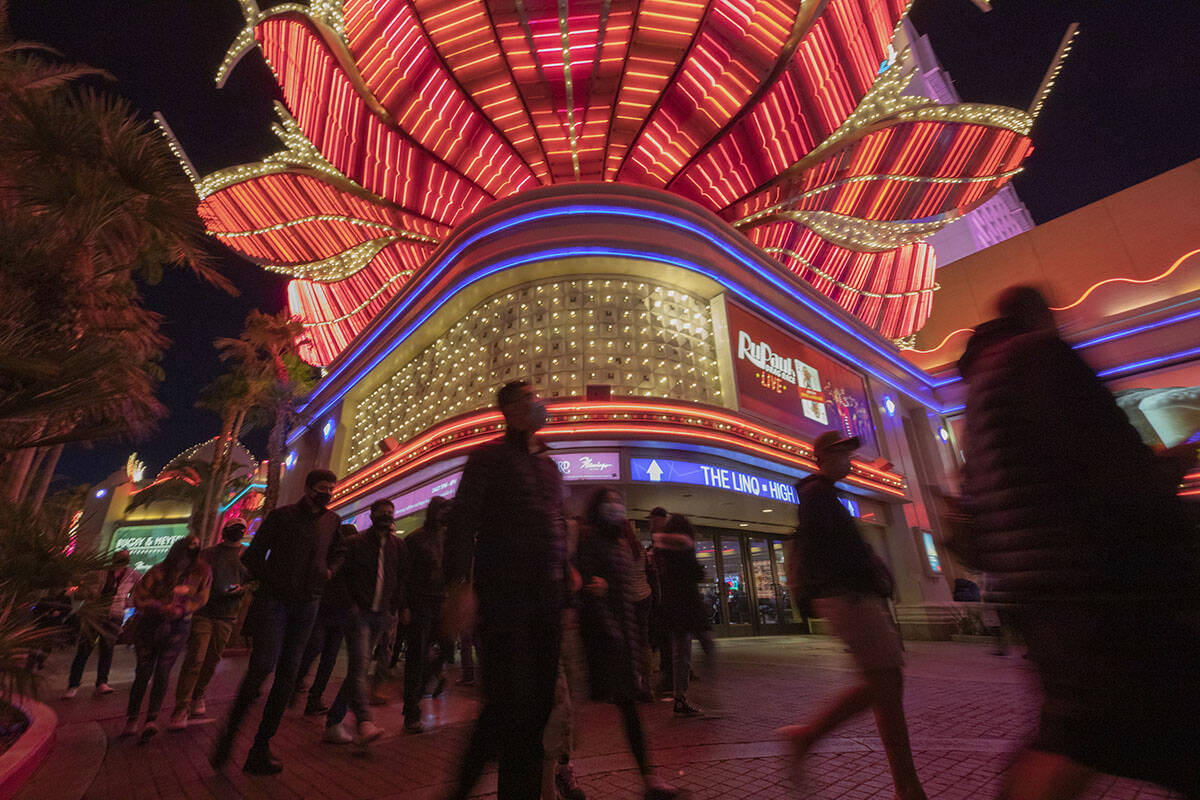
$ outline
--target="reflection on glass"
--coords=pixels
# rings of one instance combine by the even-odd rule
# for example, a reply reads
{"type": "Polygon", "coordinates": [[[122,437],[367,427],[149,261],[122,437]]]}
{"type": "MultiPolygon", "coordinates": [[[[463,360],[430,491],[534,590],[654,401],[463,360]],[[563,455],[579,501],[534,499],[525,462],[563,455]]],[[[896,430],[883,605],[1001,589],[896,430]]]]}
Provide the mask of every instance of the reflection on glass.
{"type": "Polygon", "coordinates": [[[696,544],[696,556],[704,571],[704,577],[699,586],[705,609],[711,624],[716,625],[723,623],[721,608],[718,592],[719,583],[713,542],[712,538],[698,538],[696,544]]]}
{"type": "Polygon", "coordinates": [[[779,622],[779,609],[776,591],[777,587],[772,574],[772,557],[765,539],[749,539],[750,555],[750,569],[757,600],[757,611],[759,625],[773,625],[779,622]]]}
{"type": "Polygon", "coordinates": [[[779,591],[781,618],[782,623],[792,623],[798,621],[797,617],[794,611],[787,580],[786,559],[786,549],[784,543],[779,541],[773,541],[772,546],[779,583],[779,591]]]}
{"type": "Polygon", "coordinates": [[[721,537],[723,575],[728,607],[729,620],[731,624],[750,624],[752,620],[750,610],[750,596],[742,572],[741,547],[737,537],[721,537]]]}

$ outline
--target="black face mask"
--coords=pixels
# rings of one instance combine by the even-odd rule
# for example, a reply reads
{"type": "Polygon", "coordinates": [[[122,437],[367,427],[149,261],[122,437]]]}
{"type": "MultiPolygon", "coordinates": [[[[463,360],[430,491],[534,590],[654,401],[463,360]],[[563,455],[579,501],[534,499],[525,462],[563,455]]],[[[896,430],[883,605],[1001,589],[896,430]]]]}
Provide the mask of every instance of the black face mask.
{"type": "Polygon", "coordinates": [[[390,528],[393,521],[391,517],[372,517],[372,526],[380,530],[386,530],[390,528]]]}
{"type": "Polygon", "coordinates": [[[189,547],[186,552],[189,558],[194,559],[198,556],[200,552],[200,548],[198,547],[189,547]]]}
{"type": "Polygon", "coordinates": [[[328,506],[332,498],[332,494],[329,492],[314,492],[311,496],[312,500],[319,508],[324,509],[328,506]]]}

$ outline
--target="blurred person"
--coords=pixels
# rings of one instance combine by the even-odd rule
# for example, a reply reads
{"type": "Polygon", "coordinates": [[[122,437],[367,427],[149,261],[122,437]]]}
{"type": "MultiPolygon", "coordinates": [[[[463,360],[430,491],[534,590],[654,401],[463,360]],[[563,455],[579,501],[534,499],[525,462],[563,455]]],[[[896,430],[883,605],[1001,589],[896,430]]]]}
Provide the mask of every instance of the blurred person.
{"type": "MultiPolygon", "coordinates": [[[[345,631],[350,608],[350,602],[344,591],[336,591],[332,589],[323,593],[316,618],[297,671],[295,700],[307,691],[307,698],[303,712],[305,716],[325,716],[330,711],[323,698],[345,637],[345,631]],[[306,688],[304,684],[315,662],[317,666],[312,685],[306,688]]],[[[338,530],[343,542],[358,532],[353,525],[342,524],[338,530]]]]}
{"type": "Polygon", "coordinates": [[[171,669],[188,638],[192,615],[209,600],[212,572],[202,557],[199,538],[189,534],[173,543],[164,560],[150,569],[135,585],[132,591],[137,621],[134,636],[136,666],[126,714],[126,724],[120,736],[132,736],[138,732],[138,720],[148,685],[150,690],[149,701],[141,737],[144,742],[158,733],[157,716],[167,692],[171,669]]]}
{"type": "Polygon", "coordinates": [[[269,746],[293,693],[296,672],[311,631],[325,585],[341,565],[344,555],[337,515],[328,509],[337,476],[326,470],[311,470],[306,476],[303,497],[297,503],[272,510],[242,557],[252,579],[258,583],[252,625],[252,646],[249,662],[210,759],[213,768],[220,770],[231,756],[234,739],[245,717],[272,671],[275,676],[252,747],[242,769],[249,774],[272,775],[282,771],[283,765],[271,752],[269,746]]]}
{"type": "Polygon", "coordinates": [[[460,676],[455,685],[471,687],[475,685],[475,649],[474,638],[471,632],[467,631],[458,636],[458,645],[460,652],[461,671],[460,676]]]}
{"type": "Polygon", "coordinates": [[[1001,795],[1008,800],[1065,800],[1082,795],[1097,771],[1158,783],[1194,798],[1200,797],[1200,763],[1196,746],[1200,699],[1200,540],[1176,492],[1181,476],[1196,459],[1195,447],[1177,447],[1158,456],[1146,446],[1097,375],[1059,335],[1047,301],[1032,287],[1018,286],[1005,290],[997,300],[998,317],[978,327],[958,364],[967,388],[962,508],[952,547],[969,566],[988,572],[987,596],[1022,635],[1039,675],[1044,697],[1036,737],[1009,769],[1001,795]]]}
{"type": "Polygon", "coordinates": [[[247,521],[235,517],[223,527],[220,542],[201,551],[201,557],[211,570],[212,576],[208,600],[193,616],[185,655],[177,680],[175,705],[168,729],[174,731],[185,730],[189,716],[202,717],[206,714],[204,694],[231,636],[245,591],[248,572],[241,561],[242,540],[248,529],[247,521]]]}
{"type": "Polygon", "coordinates": [[[367,673],[378,641],[393,621],[405,611],[406,585],[408,573],[406,546],[394,533],[394,504],[387,500],[376,500],[370,507],[371,528],[345,540],[345,560],[334,581],[333,591],[344,593],[349,602],[345,633],[348,656],[347,674],[327,715],[323,741],[335,744],[355,742],[362,747],[378,739],[384,732],[373,721],[367,694],[367,673]],[[348,709],[354,712],[357,724],[357,736],[351,736],[342,723],[348,709]]]}
{"type": "Polygon", "coordinates": [[[132,588],[142,576],[130,566],[130,552],[124,549],[113,553],[111,568],[90,573],[81,583],[79,594],[83,602],[79,612],[80,629],[75,656],[71,664],[67,688],[62,699],[74,698],[82,681],[84,669],[93,649],[99,649],[95,689],[97,694],[108,694],[114,690],[108,683],[115,645],[125,619],[126,610],[133,607],[132,588]]]}
{"type": "MultiPolygon", "coordinates": [[[[646,550],[647,572],[651,589],[651,599],[650,614],[648,621],[648,639],[652,649],[658,651],[659,657],[658,669],[660,677],[656,692],[665,699],[672,699],[673,673],[671,662],[671,646],[668,632],[661,619],[661,587],[654,558],[653,540],[651,544],[646,550]]],[[[661,506],[657,506],[648,513],[647,524],[652,538],[655,533],[661,533],[669,516],[667,510],[661,506]]]]}
{"type": "Polygon", "coordinates": [[[600,488],[589,498],[584,526],[580,533],[576,561],[582,586],[579,615],[580,632],[587,658],[588,681],[592,699],[614,703],[620,714],[627,742],[644,782],[644,798],[657,800],[679,796],[679,791],[656,776],[647,756],[645,738],[636,705],[637,687],[638,625],[630,590],[633,570],[637,564],[633,550],[642,550],[635,537],[630,545],[632,532],[622,494],[612,489],[600,488]]]}
{"type": "Polygon", "coordinates": [[[693,638],[698,639],[705,654],[707,671],[705,679],[714,680],[715,645],[698,584],[704,579],[704,570],[695,555],[695,530],[684,515],[672,514],[659,532],[653,534],[653,559],[661,588],[660,617],[671,655],[670,693],[674,700],[674,713],[681,716],[696,716],[703,711],[690,703],[687,696],[691,678],[691,654],[693,638]]]}
{"type": "Polygon", "coordinates": [[[653,702],[650,642],[650,618],[654,601],[650,580],[647,554],[631,523],[625,527],[625,540],[633,561],[626,587],[633,610],[635,623],[632,657],[635,665],[637,699],[641,702],[653,702]]]}
{"type": "Polygon", "coordinates": [[[433,497],[427,506],[423,524],[405,538],[411,571],[408,586],[408,605],[410,612],[407,634],[404,683],[404,729],[408,734],[423,732],[420,703],[430,679],[437,681],[432,696],[439,697],[444,687],[443,663],[445,656],[444,643],[437,648],[437,654],[431,657],[435,637],[440,636],[441,614],[446,595],[443,563],[446,526],[452,503],[443,497],[433,497]]]}
{"type": "Polygon", "coordinates": [[[487,763],[494,758],[499,761],[498,800],[528,800],[539,795],[543,762],[543,733],[553,705],[559,665],[561,616],[566,594],[566,540],[561,472],[536,433],[547,421],[547,409],[527,383],[520,381],[507,384],[497,393],[497,404],[505,419],[505,435],[478,447],[469,456],[454,503],[445,539],[445,571],[451,587],[446,609],[447,633],[458,634],[468,629],[473,599],[466,582],[471,575],[478,616],[473,630],[480,652],[483,706],[459,766],[451,798],[467,798],[487,763]]]}
{"type": "Polygon", "coordinates": [[[898,800],[923,800],[926,796],[915,769],[903,706],[902,646],[885,601],[892,593],[892,575],[862,538],[850,514],[838,500],[836,484],[850,473],[852,453],[859,447],[859,438],[831,430],[819,435],[812,445],[818,471],[797,483],[798,523],[788,563],[789,584],[802,607],[828,622],[834,634],[844,642],[859,672],[860,682],[839,695],[806,724],[787,726],[780,731],[791,741],[798,762],[818,740],[849,719],[871,708],[886,752],[898,800]]]}

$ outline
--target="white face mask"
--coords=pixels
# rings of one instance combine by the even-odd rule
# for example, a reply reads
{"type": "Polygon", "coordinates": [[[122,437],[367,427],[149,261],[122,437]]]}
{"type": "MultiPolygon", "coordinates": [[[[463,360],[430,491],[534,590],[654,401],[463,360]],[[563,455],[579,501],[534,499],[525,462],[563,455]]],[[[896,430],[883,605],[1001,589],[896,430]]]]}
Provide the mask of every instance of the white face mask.
{"type": "Polygon", "coordinates": [[[610,524],[617,525],[623,523],[626,519],[626,507],[621,503],[607,502],[601,504],[599,508],[599,515],[602,520],[610,524]]]}

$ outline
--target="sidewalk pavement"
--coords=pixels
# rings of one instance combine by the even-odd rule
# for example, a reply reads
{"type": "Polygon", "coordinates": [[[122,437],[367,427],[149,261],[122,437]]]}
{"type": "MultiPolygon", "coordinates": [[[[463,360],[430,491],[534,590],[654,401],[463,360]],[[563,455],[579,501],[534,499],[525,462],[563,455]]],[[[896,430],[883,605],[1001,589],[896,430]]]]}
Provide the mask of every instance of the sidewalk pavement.
{"type": "MultiPolygon", "coordinates": [[[[119,651],[111,680],[117,693],[94,697],[87,681],[75,700],[59,700],[71,653],[55,653],[47,667],[42,699],[53,706],[61,721],[55,750],[22,791],[17,800],[218,798],[434,800],[444,794],[479,705],[477,690],[453,686],[454,668],[444,697],[424,700],[426,733],[403,734],[400,703],[376,708],[375,721],[388,732],[367,750],[319,743],[324,720],[289,711],[271,747],[286,765],[282,776],[248,777],[239,769],[258,720],[261,704],[251,712],[228,768],[216,775],[206,761],[245,664],[245,656],[223,661],[208,693],[209,720],[193,721],[183,733],[162,732],[145,746],[119,737],[132,671],[132,651],[119,651]]],[[[640,705],[652,759],[662,775],[692,793],[692,798],[813,798],[817,800],[891,800],[893,794],[886,759],[869,713],[853,720],[815,748],[798,776],[774,729],[801,720],[828,696],[853,679],[851,664],[839,643],[824,636],[720,639],[721,671],[718,686],[697,685],[696,701],[719,704],[726,715],[718,719],[674,718],[670,702],[640,705]]],[[[909,642],[905,697],[916,764],[931,800],[988,800],[995,796],[1002,770],[1036,722],[1036,693],[1028,666],[1018,652],[999,658],[985,645],[909,642]]],[[[580,745],[573,762],[589,800],[641,797],[640,782],[613,708],[589,703],[579,712],[580,745]]],[[[1160,788],[1101,776],[1087,796],[1088,800],[1147,800],[1174,797],[1160,788]]],[[[477,789],[480,797],[495,796],[494,767],[477,789]]],[[[325,701],[332,701],[345,667],[340,663],[325,701]]],[[[165,724],[173,697],[173,683],[161,718],[165,724]]]]}

